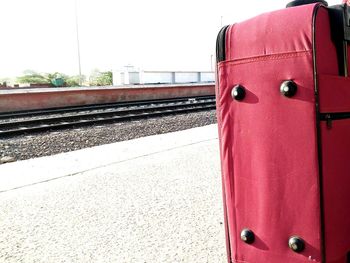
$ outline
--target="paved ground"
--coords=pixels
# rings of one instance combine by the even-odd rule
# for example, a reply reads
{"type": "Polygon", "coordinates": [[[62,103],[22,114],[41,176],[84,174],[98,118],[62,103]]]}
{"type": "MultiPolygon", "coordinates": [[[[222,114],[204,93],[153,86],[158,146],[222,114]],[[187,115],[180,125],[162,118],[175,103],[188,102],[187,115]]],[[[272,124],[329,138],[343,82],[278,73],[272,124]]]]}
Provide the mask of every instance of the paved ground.
{"type": "Polygon", "coordinates": [[[0,170],[0,217],[0,262],[215,262],[226,262],[225,253],[225,246],[218,151],[218,143],[216,137],[216,124],[205,127],[133,140],[60,155],[1,165],[0,170]]]}

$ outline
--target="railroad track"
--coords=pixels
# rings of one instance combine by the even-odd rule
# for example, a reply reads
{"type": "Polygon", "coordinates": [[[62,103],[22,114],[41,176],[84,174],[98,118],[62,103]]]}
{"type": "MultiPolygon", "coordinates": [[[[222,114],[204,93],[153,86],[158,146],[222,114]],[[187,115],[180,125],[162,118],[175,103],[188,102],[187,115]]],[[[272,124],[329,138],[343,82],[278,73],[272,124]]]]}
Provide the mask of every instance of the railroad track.
{"type": "Polygon", "coordinates": [[[201,96],[203,97],[169,99],[149,101],[127,102],[86,106],[80,106],[65,108],[61,108],[41,110],[37,110],[22,112],[13,112],[0,114],[0,138],[10,137],[18,135],[54,130],[73,128],[85,126],[134,120],[176,114],[215,109],[215,96],[201,96]]]}

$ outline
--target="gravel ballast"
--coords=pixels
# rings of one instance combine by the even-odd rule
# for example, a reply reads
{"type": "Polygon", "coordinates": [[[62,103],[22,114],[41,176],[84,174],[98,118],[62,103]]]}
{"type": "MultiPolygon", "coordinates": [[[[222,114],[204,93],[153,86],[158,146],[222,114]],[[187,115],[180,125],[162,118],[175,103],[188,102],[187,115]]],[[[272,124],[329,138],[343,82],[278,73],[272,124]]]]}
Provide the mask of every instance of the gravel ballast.
{"type": "Polygon", "coordinates": [[[95,126],[86,127],[75,129],[64,130],[27,135],[4,139],[0,139],[0,164],[5,162],[21,160],[45,156],[82,149],[99,145],[112,143],[147,136],[183,130],[212,124],[216,122],[215,110],[207,111],[182,114],[141,120],[95,126]]]}

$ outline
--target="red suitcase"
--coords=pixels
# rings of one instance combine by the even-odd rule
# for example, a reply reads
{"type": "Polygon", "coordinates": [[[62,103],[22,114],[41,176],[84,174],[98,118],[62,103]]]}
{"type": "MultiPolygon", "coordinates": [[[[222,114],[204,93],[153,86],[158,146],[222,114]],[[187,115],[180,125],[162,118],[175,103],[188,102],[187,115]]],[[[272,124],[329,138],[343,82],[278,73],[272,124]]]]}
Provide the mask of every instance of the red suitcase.
{"type": "Polygon", "coordinates": [[[350,11],[346,4],[327,8],[325,1],[307,1],[297,0],[289,4],[290,8],[264,14],[243,22],[225,27],[220,32],[217,39],[217,110],[220,144],[228,258],[228,262],[247,263],[292,263],[307,262],[350,263],[350,78],[348,78],[347,43],[350,39],[350,11]]]}

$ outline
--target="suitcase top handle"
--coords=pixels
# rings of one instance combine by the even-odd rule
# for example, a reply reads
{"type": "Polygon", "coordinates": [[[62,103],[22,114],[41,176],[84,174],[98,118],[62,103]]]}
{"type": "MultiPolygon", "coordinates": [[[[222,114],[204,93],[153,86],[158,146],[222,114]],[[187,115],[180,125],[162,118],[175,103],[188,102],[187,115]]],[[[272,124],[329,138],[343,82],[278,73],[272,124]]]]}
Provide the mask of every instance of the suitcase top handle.
{"type": "Polygon", "coordinates": [[[297,6],[309,4],[315,3],[319,3],[317,2],[324,4],[326,6],[328,6],[328,3],[326,1],[322,0],[295,0],[291,2],[286,5],[287,8],[297,6]]]}

